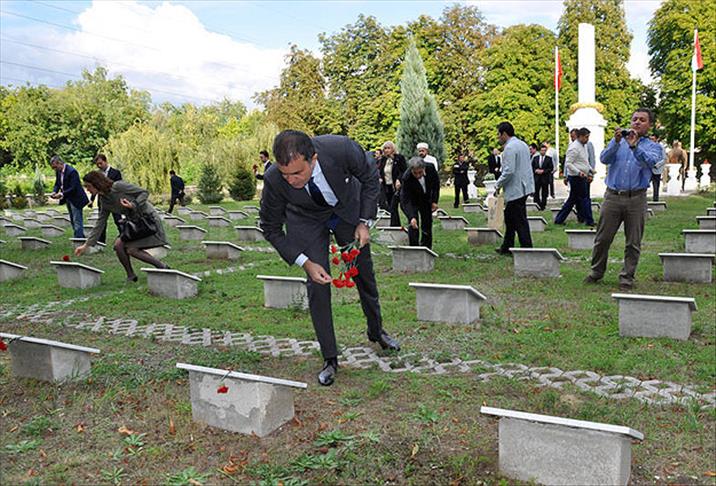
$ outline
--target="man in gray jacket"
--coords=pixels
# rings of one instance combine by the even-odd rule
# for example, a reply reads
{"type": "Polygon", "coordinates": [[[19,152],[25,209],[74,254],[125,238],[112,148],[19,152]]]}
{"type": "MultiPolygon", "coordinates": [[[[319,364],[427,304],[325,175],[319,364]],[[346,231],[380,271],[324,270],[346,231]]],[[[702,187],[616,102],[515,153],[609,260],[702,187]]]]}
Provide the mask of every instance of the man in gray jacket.
{"type": "Polygon", "coordinates": [[[502,245],[496,249],[497,253],[505,255],[510,253],[509,248],[514,247],[515,232],[522,248],[532,248],[532,242],[527,218],[526,205],[527,197],[534,193],[534,181],[529,149],[526,143],[514,136],[514,127],[508,122],[502,122],[497,126],[499,142],[504,145],[502,157],[502,172],[496,184],[497,189],[496,195],[503,189],[505,202],[504,217],[506,229],[502,245]]]}

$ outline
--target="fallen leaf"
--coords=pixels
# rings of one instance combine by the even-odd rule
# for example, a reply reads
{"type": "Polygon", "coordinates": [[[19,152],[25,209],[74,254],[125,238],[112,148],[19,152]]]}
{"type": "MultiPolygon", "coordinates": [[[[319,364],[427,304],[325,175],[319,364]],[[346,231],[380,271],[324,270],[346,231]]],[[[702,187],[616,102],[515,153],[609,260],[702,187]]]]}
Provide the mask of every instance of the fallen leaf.
{"type": "Polygon", "coordinates": [[[82,422],[79,423],[75,425],[75,429],[77,433],[82,433],[86,430],[82,422]]]}
{"type": "Polygon", "coordinates": [[[543,327],[543,331],[548,332],[552,331],[553,330],[549,327],[545,327],[544,329],[543,327]]]}
{"type": "Polygon", "coordinates": [[[127,435],[127,436],[137,433],[123,425],[117,429],[117,432],[123,435],[127,435]]]}
{"type": "Polygon", "coordinates": [[[32,468],[30,468],[26,473],[27,477],[33,477],[38,475],[38,472],[32,468]]]}
{"type": "Polygon", "coordinates": [[[189,478],[187,482],[193,486],[203,486],[202,483],[192,478],[189,478]]]}
{"type": "Polygon", "coordinates": [[[18,430],[19,426],[16,426],[12,427],[9,431],[10,433],[14,432],[18,430]]]}
{"type": "Polygon", "coordinates": [[[175,425],[172,417],[169,417],[169,434],[171,435],[175,435],[176,433],[175,425]]]}
{"type": "Polygon", "coordinates": [[[298,427],[302,427],[303,425],[302,421],[295,416],[294,417],[292,421],[294,425],[298,427]]]}
{"type": "Polygon", "coordinates": [[[228,463],[222,467],[222,471],[227,474],[229,475],[233,475],[234,474],[238,471],[240,467],[239,465],[232,462],[228,463]]]}
{"type": "Polygon", "coordinates": [[[419,446],[418,444],[414,444],[414,445],[411,452],[411,458],[415,457],[419,450],[419,446]]]}
{"type": "Polygon", "coordinates": [[[704,474],[705,476],[710,477],[716,477],[716,471],[706,471],[704,474]]]}
{"type": "Polygon", "coordinates": [[[47,459],[47,455],[45,451],[42,449],[40,449],[39,452],[40,457],[43,459],[47,459]]]}

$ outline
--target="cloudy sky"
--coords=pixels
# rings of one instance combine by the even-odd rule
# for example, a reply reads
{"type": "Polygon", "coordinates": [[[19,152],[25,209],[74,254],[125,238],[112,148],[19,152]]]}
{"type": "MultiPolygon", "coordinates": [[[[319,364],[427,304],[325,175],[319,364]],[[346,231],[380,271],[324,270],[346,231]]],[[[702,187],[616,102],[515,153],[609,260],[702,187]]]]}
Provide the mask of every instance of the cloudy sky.
{"type": "MultiPolygon", "coordinates": [[[[154,102],[193,103],[204,104],[226,97],[253,105],[251,95],[276,85],[290,43],[319,52],[318,34],[336,32],[344,25],[354,22],[359,14],[373,15],[386,25],[402,24],[424,14],[438,18],[445,7],[457,2],[429,1],[210,1],[51,1],[0,0],[0,85],[42,84],[59,87],[67,80],[77,79],[82,69],[102,65],[126,78],[131,86],[151,91],[154,102]]],[[[562,0],[475,0],[468,3],[478,6],[488,22],[502,27],[522,23],[537,23],[555,31],[562,7],[562,0]]],[[[626,21],[634,36],[629,67],[632,76],[649,81],[646,35],[647,24],[662,0],[625,0],[626,21]]]]}

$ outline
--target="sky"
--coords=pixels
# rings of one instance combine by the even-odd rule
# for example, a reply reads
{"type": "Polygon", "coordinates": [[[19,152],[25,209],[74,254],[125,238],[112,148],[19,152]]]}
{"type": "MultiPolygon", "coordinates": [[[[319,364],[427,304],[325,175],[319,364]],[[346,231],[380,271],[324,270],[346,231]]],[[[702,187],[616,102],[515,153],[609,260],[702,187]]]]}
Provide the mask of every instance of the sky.
{"type": "MultiPolygon", "coordinates": [[[[319,54],[319,34],[338,32],[343,26],[355,22],[359,14],[373,15],[384,25],[403,25],[423,14],[438,19],[445,8],[455,3],[465,3],[478,6],[487,22],[502,27],[524,23],[536,23],[555,31],[562,9],[562,0],[418,1],[265,1],[206,0],[202,1],[71,0],[53,1],[0,0],[0,85],[44,84],[58,88],[69,80],[78,80],[83,68],[93,69],[97,64],[107,67],[111,75],[121,74],[131,87],[149,91],[154,102],[206,104],[226,98],[240,101],[254,108],[253,94],[277,86],[286,53],[292,43],[319,54]]],[[[628,68],[632,76],[649,82],[647,35],[648,22],[663,0],[625,0],[626,23],[634,36],[628,68]]]]}

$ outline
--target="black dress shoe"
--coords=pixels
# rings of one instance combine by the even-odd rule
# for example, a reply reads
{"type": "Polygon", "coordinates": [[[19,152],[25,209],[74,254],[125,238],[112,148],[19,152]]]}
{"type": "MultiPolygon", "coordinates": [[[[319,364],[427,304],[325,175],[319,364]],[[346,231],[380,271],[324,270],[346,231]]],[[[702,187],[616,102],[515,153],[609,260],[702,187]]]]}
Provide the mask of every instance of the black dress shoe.
{"type": "Polygon", "coordinates": [[[378,342],[382,349],[388,349],[392,351],[400,351],[400,346],[398,341],[388,335],[385,331],[381,331],[380,337],[376,339],[369,335],[368,337],[371,342],[378,342]]]}
{"type": "Polygon", "coordinates": [[[324,361],[324,365],[321,371],[318,375],[318,380],[319,384],[325,386],[329,386],[333,384],[335,380],[335,376],[337,372],[338,366],[337,359],[329,359],[324,361]]]}
{"type": "Polygon", "coordinates": [[[495,251],[497,253],[500,255],[509,255],[512,253],[508,250],[504,250],[501,248],[496,248],[495,251]]]}

